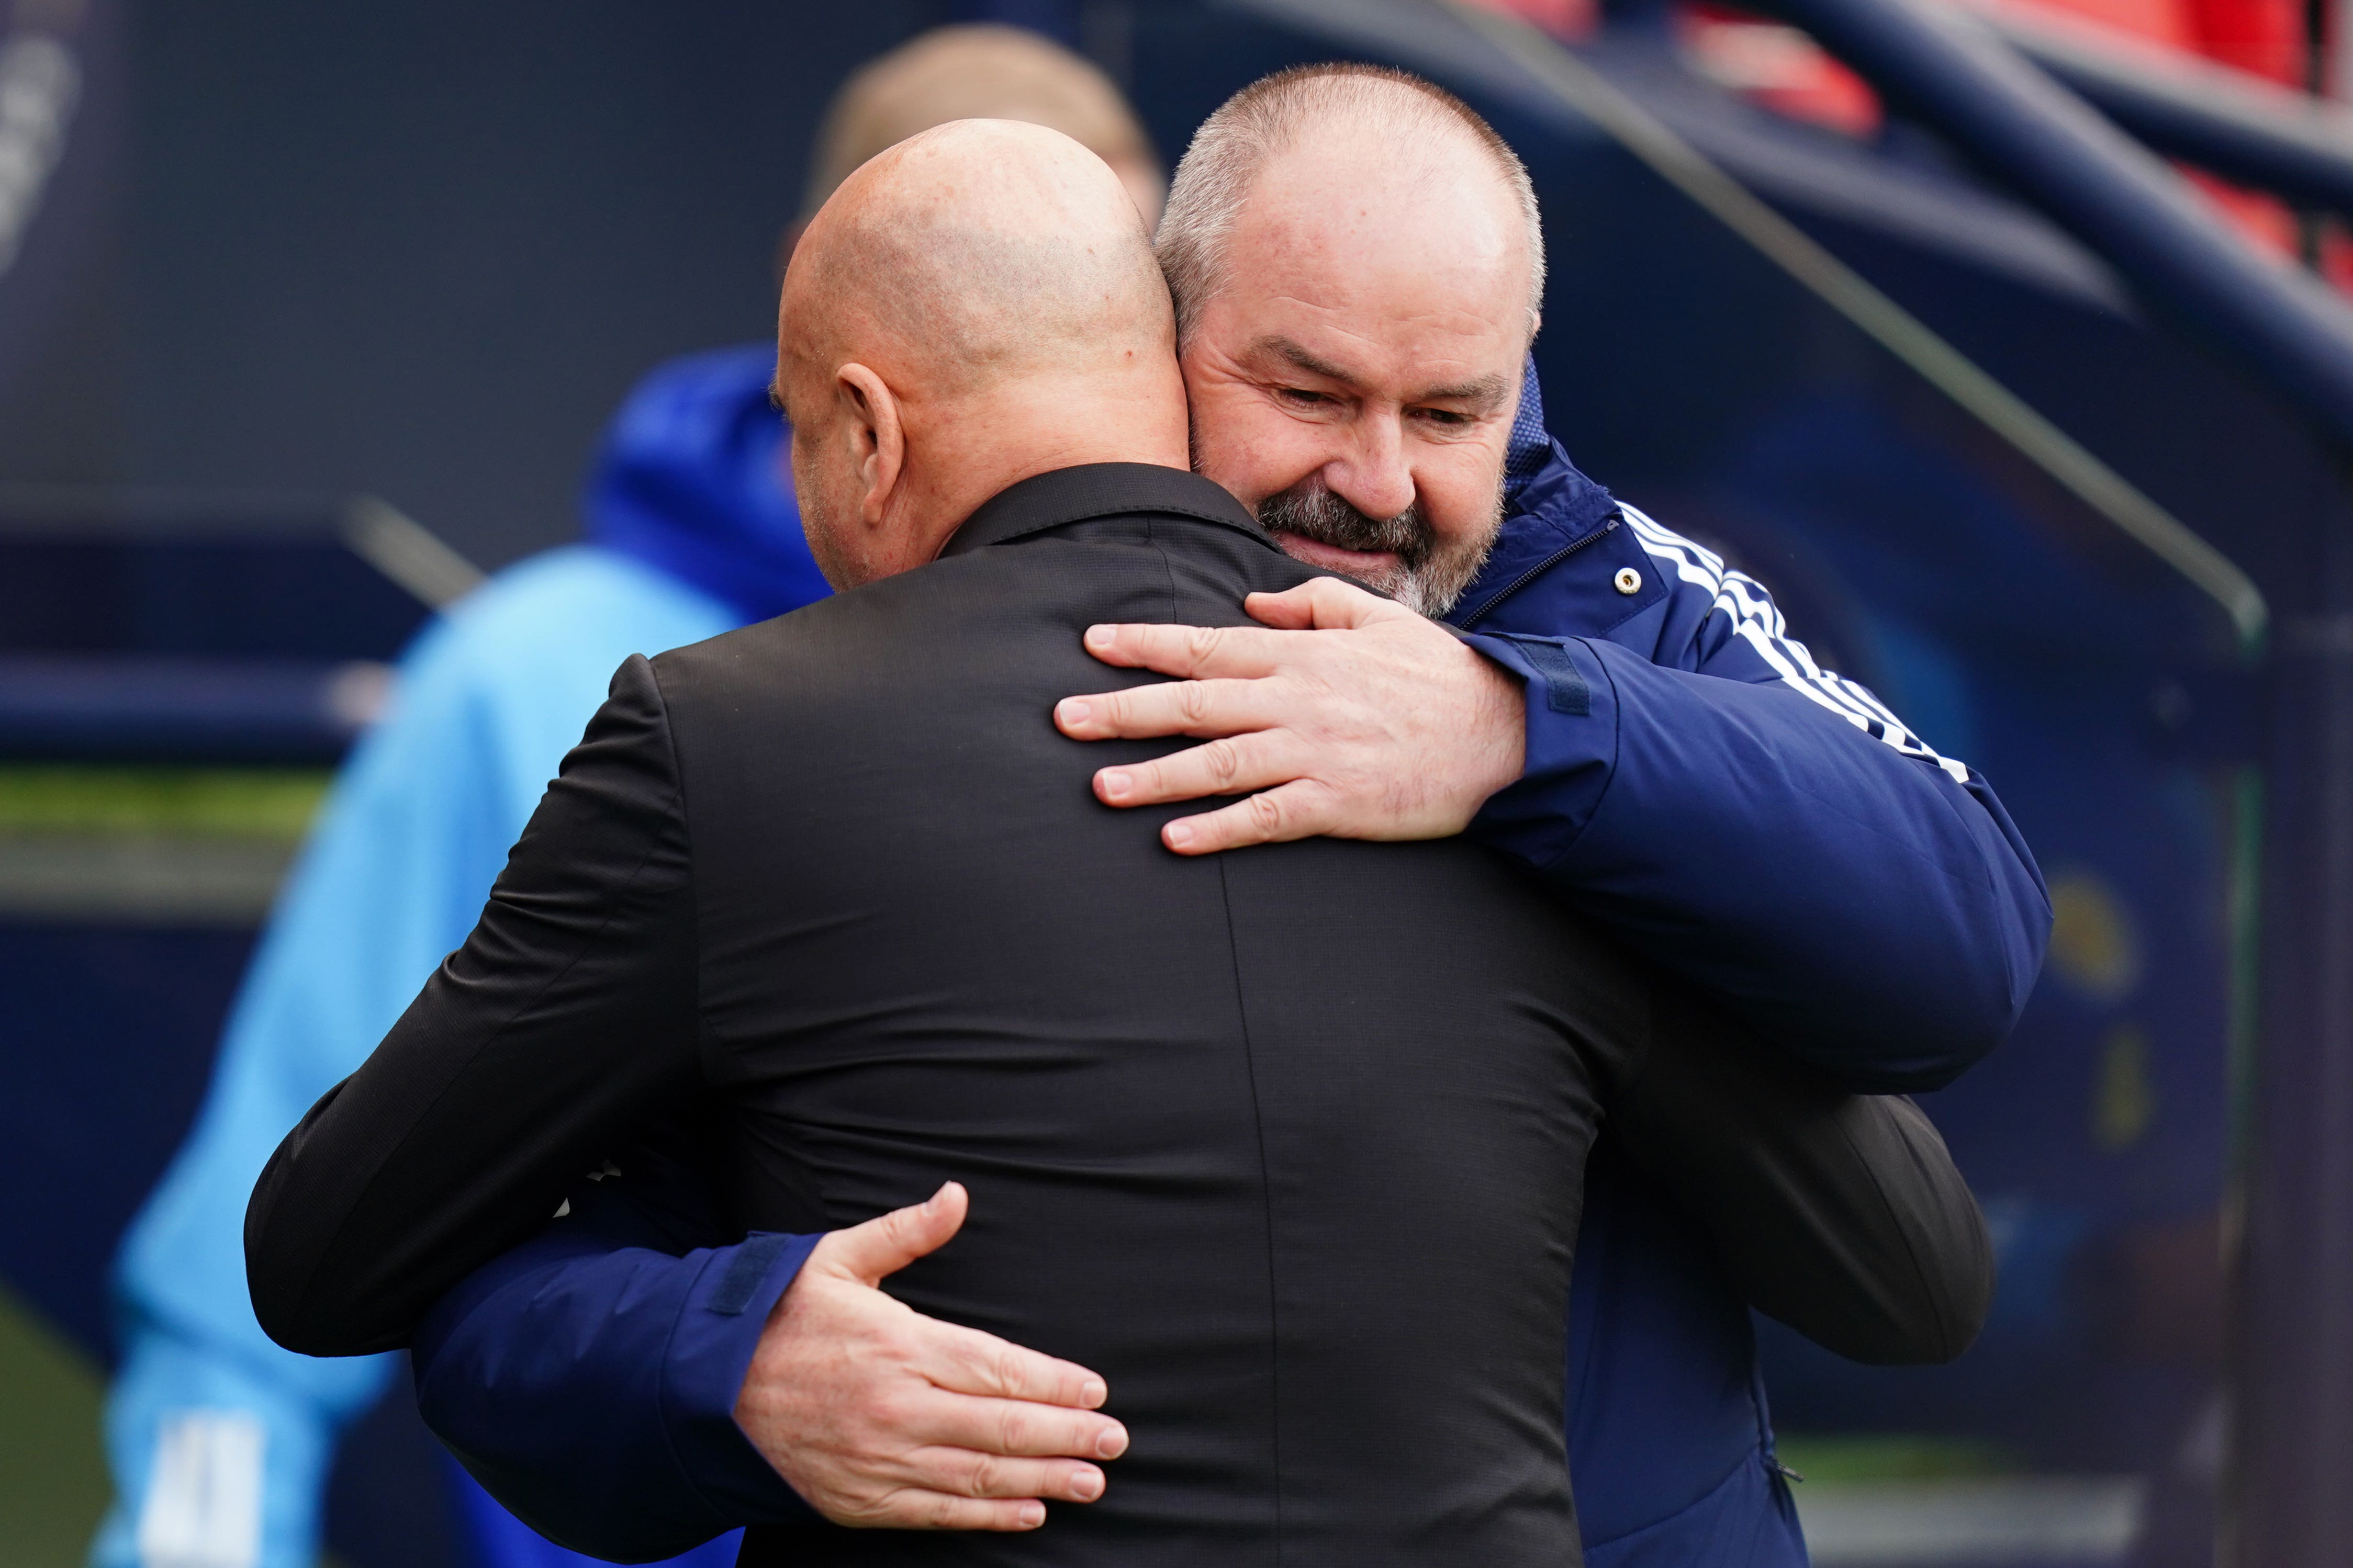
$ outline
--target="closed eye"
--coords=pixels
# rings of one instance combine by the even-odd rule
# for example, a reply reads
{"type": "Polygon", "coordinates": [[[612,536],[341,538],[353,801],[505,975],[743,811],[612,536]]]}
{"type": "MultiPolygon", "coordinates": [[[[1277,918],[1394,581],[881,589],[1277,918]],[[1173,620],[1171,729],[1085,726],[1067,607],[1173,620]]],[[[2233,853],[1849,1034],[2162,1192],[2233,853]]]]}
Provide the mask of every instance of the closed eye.
{"type": "Polygon", "coordinates": [[[1276,387],[1276,395],[1282,401],[1300,406],[1314,406],[1329,405],[1335,401],[1329,395],[1309,389],[1295,387],[1276,387]]]}

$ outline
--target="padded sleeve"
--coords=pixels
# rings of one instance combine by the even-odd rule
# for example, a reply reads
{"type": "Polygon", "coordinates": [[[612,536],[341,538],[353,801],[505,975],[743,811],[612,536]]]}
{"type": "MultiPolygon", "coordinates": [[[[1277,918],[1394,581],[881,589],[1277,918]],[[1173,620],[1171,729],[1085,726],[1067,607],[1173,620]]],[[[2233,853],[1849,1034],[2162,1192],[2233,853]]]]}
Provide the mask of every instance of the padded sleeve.
{"type": "Polygon", "coordinates": [[[594,1557],[627,1563],[670,1557],[733,1528],[816,1517],[734,1425],[733,1407],[769,1314],[821,1236],[743,1235],[720,1214],[693,1163],[643,1145],[619,1154],[607,1175],[575,1184],[565,1214],[531,1240],[473,1274],[423,1320],[411,1348],[420,1411],[427,1424],[494,1499],[550,1540],[594,1557]]]}
{"type": "Polygon", "coordinates": [[[1837,1353],[1871,1365],[1948,1363],[1974,1341],[1990,1305],[1994,1279],[1991,1247],[1980,1210],[1932,1123],[1908,1098],[1846,1094],[1817,1069],[1756,1047],[1721,1012],[1676,981],[1662,980],[1651,1057],[1612,1110],[1610,1125],[1633,1160],[1704,1226],[1735,1285],[1754,1306],[1837,1353]]]}

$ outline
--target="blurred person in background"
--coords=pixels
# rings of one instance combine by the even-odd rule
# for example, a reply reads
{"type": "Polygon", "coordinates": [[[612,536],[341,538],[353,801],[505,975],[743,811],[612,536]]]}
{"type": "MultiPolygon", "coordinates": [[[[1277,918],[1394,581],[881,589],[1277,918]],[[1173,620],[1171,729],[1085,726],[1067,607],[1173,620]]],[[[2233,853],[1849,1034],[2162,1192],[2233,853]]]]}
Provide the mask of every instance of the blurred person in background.
{"type": "MultiPolygon", "coordinates": [[[[463,942],[523,825],[627,657],[681,647],[788,611],[826,594],[786,482],[786,433],[768,400],[776,348],[767,341],[681,359],[653,372],[616,415],[585,500],[586,540],[508,567],[427,632],[403,659],[395,708],[352,755],[280,897],[226,1029],[212,1084],[193,1131],[122,1243],[115,1281],[124,1362],[107,1403],[106,1445],[118,1494],[92,1550],[98,1568],[301,1568],[319,1554],[323,1492],[340,1432],[382,1396],[398,1365],[393,1357],[321,1361],[280,1350],[253,1321],[240,1231],[251,1185],[278,1142],[318,1096],[361,1064],[443,956],[463,942]]],[[[1166,188],[1145,134],[1113,85],[1092,65],[1048,41],[1013,27],[969,25],[934,30],[868,65],[844,84],[821,127],[804,211],[813,212],[849,172],[893,142],[951,119],[990,117],[1030,121],[1065,132],[1106,160],[1152,223],[1166,188]]],[[[477,1558],[492,1568],[587,1561],[551,1545],[508,1515],[452,1463],[447,1469],[477,1558]]],[[[695,1563],[733,1561],[732,1537],[691,1553],[695,1563]]]]}

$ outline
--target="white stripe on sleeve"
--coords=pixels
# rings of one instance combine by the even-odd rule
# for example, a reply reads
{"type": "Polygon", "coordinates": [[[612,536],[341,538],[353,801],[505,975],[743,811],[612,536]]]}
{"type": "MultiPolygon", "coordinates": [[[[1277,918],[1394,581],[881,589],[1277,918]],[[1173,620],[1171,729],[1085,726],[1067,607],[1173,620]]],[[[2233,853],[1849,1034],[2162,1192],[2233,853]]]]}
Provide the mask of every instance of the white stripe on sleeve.
{"type": "Polygon", "coordinates": [[[1866,688],[1818,666],[1805,645],[1788,637],[1782,615],[1763,585],[1741,573],[1728,569],[1720,556],[1663,527],[1633,507],[1621,503],[1620,511],[1645,552],[1681,580],[1709,594],[1713,613],[1720,612],[1729,619],[1734,633],[1750,646],[1779,677],[1792,688],[1903,754],[1932,763],[1958,783],[1968,784],[1970,774],[1965,763],[1940,756],[1907,728],[1866,688]]]}

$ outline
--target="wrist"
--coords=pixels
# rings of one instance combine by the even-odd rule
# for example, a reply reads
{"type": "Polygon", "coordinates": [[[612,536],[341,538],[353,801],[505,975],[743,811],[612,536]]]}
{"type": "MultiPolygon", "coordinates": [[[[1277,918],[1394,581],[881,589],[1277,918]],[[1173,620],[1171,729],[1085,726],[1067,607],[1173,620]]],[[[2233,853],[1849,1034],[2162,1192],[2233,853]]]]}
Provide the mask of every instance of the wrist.
{"type": "Polygon", "coordinates": [[[1525,773],[1526,752],[1526,699],[1524,686],[1515,675],[1472,649],[1465,648],[1476,666],[1478,698],[1472,731],[1472,788],[1476,794],[1467,804],[1469,814],[1475,814],[1489,797],[1517,782],[1525,773]]]}

